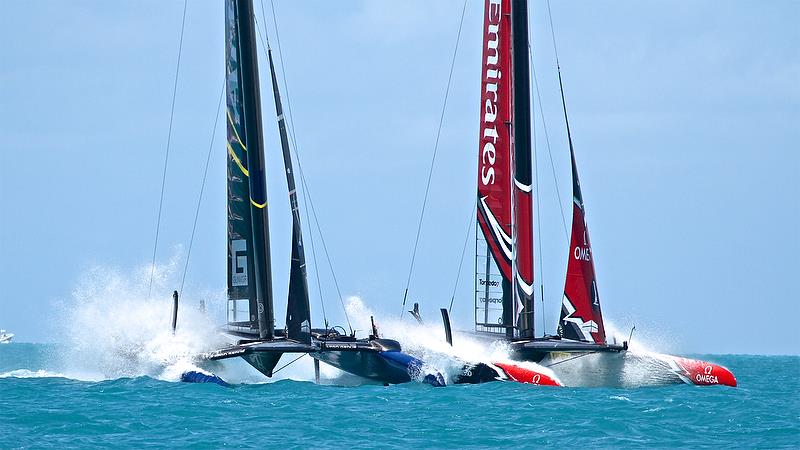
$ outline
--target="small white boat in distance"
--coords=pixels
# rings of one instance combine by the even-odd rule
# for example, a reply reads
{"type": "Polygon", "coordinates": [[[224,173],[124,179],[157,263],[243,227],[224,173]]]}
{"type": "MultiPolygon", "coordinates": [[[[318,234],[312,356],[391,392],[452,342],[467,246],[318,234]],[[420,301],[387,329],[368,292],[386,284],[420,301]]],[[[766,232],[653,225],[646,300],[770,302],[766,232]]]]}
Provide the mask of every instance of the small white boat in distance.
{"type": "Polygon", "coordinates": [[[10,333],[5,330],[0,330],[0,344],[6,344],[11,343],[12,339],[13,339],[14,335],[13,333],[10,333]]]}

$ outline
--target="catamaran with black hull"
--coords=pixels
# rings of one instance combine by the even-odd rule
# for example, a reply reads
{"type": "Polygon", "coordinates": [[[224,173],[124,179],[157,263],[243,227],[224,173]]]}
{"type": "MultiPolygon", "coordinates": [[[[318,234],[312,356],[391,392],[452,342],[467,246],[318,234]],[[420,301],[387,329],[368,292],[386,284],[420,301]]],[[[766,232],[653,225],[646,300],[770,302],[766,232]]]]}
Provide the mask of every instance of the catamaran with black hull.
{"type": "MultiPolygon", "coordinates": [[[[528,12],[528,0],[486,0],[484,13],[478,169],[477,209],[475,303],[475,334],[489,340],[505,342],[510,348],[512,358],[560,368],[592,355],[599,356],[608,378],[618,378],[626,360],[628,343],[608,339],[602,316],[592,253],[585,217],[585,210],[564,98],[560,67],[557,62],[559,83],[571,161],[573,210],[568,262],[557,335],[536,336],[534,325],[534,237],[533,214],[531,97],[528,12]]],[[[653,371],[670,372],[672,381],[699,384],[720,384],[735,385],[735,378],[726,368],[710,363],[665,355],[653,355],[653,371]]]]}
{"type": "MultiPolygon", "coordinates": [[[[400,352],[400,346],[396,341],[378,338],[376,330],[369,338],[356,339],[354,331],[347,335],[332,328],[312,329],[304,249],[294,174],[286,127],[271,49],[266,49],[269,65],[293,223],[291,262],[285,329],[276,329],[273,304],[273,287],[265,168],[255,21],[252,0],[225,0],[226,67],[227,171],[228,317],[224,332],[232,345],[203,355],[206,360],[218,360],[239,357],[270,378],[284,353],[310,354],[316,361],[322,361],[347,372],[383,383],[398,383],[410,381],[409,371],[392,363],[392,358],[400,352]]],[[[315,363],[318,378],[320,367],[315,363]]]]}

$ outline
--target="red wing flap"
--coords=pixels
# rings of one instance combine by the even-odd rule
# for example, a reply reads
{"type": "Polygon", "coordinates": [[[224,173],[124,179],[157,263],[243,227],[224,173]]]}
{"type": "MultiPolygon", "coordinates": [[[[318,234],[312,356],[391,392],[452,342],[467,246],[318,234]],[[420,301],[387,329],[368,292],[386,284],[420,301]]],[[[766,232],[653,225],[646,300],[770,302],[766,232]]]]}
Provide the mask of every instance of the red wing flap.
{"type": "Polygon", "coordinates": [[[499,269],[507,280],[511,281],[511,270],[510,251],[507,255],[499,246],[510,246],[511,242],[511,151],[509,125],[511,121],[511,102],[512,80],[510,41],[511,37],[510,10],[510,1],[486,0],[483,33],[482,74],[480,112],[480,127],[478,157],[478,199],[479,205],[478,220],[484,215],[489,223],[481,223],[481,228],[499,269]]]}

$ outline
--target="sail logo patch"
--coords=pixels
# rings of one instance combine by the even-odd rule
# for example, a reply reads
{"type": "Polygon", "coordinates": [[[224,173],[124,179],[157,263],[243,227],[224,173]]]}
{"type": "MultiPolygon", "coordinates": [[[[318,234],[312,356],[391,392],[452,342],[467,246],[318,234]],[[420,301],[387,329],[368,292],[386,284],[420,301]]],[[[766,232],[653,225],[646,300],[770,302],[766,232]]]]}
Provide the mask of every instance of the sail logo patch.
{"type": "Polygon", "coordinates": [[[487,27],[485,31],[486,53],[484,84],[484,126],[482,134],[483,147],[481,151],[481,164],[480,173],[482,185],[486,186],[495,182],[495,164],[497,152],[495,147],[499,136],[495,122],[498,115],[498,89],[499,81],[502,77],[499,62],[500,19],[501,15],[500,0],[491,0],[489,6],[487,27]]]}
{"type": "Polygon", "coordinates": [[[481,278],[480,280],[479,278],[479,284],[482,286],[488,285],[492,287],[496,287],[500,285],[500,283],[499,281],[491,280],[485,280],[481,278]]]}
{"type": "Polygon", "coordinates": [[[588,247],[584,247],[576,246],[573,253],[574,258],[578,260],[591,261],[591,249],[588,247]]]}
{"type": "Polygon", "coordinates": [[[231,246],[231,286],[248,286],[247,261],[247,245],[246,240],[241,239],[239,240],[232,240],[230,244],[231,246]]]}
{"type": "Polygon", "coordinates": [[[581,317],[573,315],[576,313],[576,309],[566,295],[562,299],[562,315],[564,311],[566,313],[561,320],[560,326],[563,334],[563,326],[567,324],[572,324],[575,326],[571,329],[577,333],[579,340],[588,341],[592,341],[594,340],[590,333],[597,333],[599,330],[597,323],[593,320],[584,321],[581,317]]]}

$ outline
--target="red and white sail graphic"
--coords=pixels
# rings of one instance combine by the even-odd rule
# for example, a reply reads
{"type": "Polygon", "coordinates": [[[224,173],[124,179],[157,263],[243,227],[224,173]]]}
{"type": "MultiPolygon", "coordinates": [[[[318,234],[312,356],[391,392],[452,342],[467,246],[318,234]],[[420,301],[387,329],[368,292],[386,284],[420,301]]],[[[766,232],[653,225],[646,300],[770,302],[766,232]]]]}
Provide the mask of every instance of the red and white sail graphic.
{"type": "Polygon", "coordinates": [[[606,343],[606,338],[599,300],[595,275],[592,252],[585,220],[585,213],[572,144],[570,139],[573,181],[573,215],[571,241],[564,293],[562,304],[559,327],[559,333],[563,338],[600,343],[606,343]]]}
{"type": "Polygon", "coordinates": [[[476,283],[476,310],[483,311],[476,315],[476,323],[496,327],[510,324],[504,323],[501,306],[510,295],[513,256],[511,191],[512,181],[510,136],[512,80],[510,42],[511,36],[510,11],[510,1],[486,0],[485,5],[483,40],[479,146],[478,153],[478,178],[477,219],[486,244],[486,252],[478,251],[478,258],[484,257],[484,261],[478,261],[478,272],[476,283]]]}

